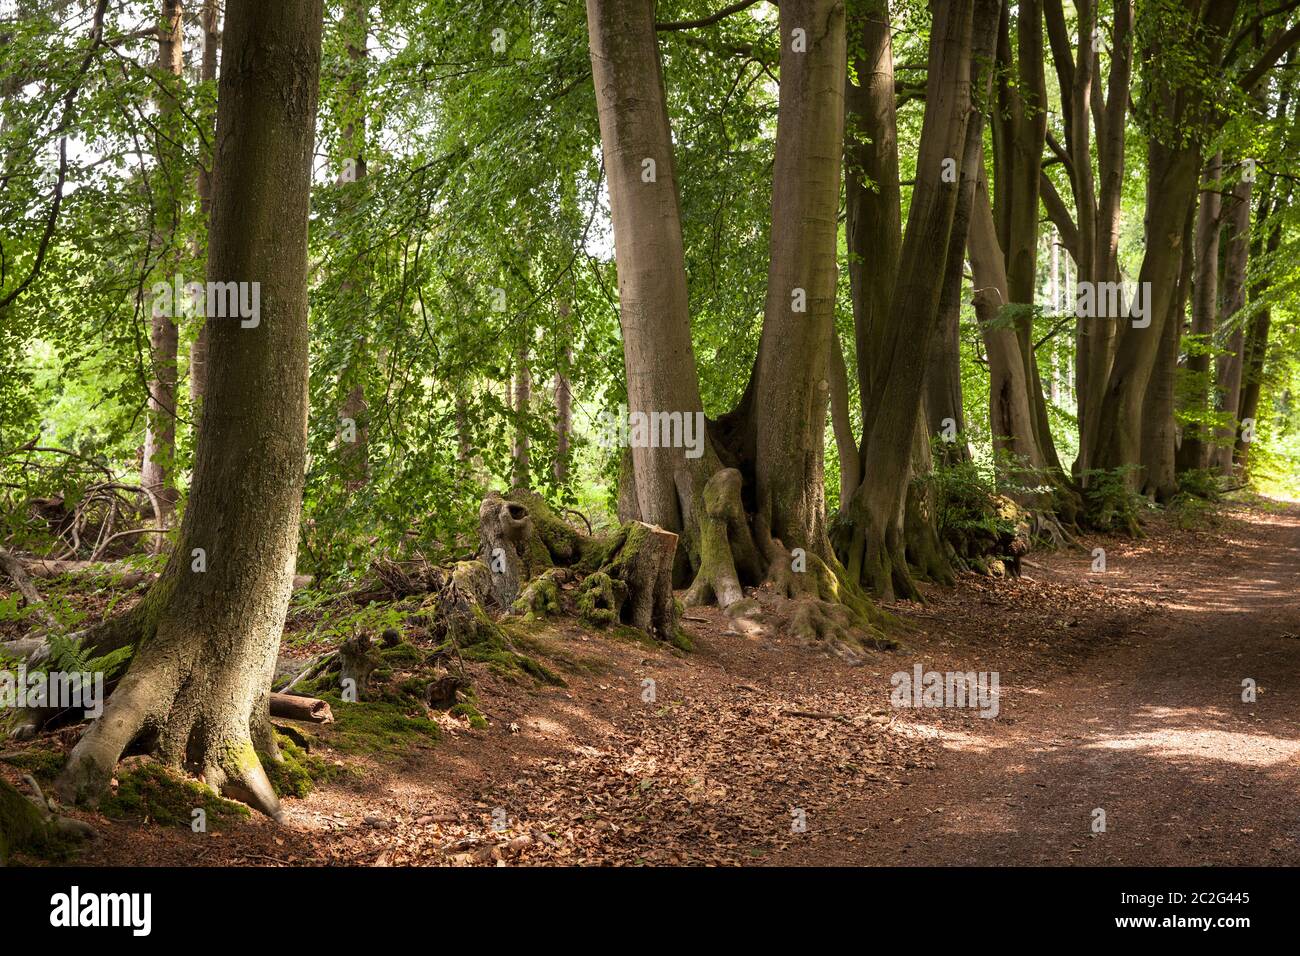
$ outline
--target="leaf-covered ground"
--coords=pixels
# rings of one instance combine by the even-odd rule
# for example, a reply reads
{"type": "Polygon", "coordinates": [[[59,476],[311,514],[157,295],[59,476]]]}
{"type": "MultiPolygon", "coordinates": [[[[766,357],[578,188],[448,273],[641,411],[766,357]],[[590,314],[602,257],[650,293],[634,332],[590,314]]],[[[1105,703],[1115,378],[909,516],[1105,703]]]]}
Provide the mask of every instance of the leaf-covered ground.
{"type": "Polygon", "coordinates": [[[438,743],[371,754],[315,751],[335,772],[305,799],[286,799],[288,827],[242,818],[206,834],[79,813],[102,834],[77,857],[90,864],[399,865],[534,864],[1300,864],[1300,682],[1300,507],[1258,503],[1187,523],[1153,516],[1144,539],[1084,539],[1080,550],[1032,554],[1019,581],[963,577],[956,589],[927,588],[928,604],[892,607],[906,624],[901,652],[874,652],[858,668],[783,636],[779,621],[754,634],[712,610],[692,610],[684,621],[696,649],[687,654],[561,623],[533,634],[526,649],[564,677],[567,686],[550,686],[471,663],[484,729],[444,715],[438,743]],[[999,716],[987,720],[971,710],[891,708],[890,675],[919,663],[927,670],[998,671],[999,716]],[[1107,572],[1091,572],[1095,547],[1106,548],[1107,572]],[[1257,700],[1242,702],[1245,679],[1256,681],[1257,700]],[[1105,810],[1106,832],[1093,833],[1097,809],[1105,810]]]}

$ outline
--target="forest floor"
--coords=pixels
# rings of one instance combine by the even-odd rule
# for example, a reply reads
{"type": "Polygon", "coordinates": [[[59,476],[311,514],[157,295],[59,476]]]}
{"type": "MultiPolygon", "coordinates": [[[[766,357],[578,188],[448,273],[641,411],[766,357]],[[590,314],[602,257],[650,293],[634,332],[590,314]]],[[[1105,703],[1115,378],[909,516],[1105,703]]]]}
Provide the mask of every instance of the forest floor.
{"type": "Polygon", "coordinates": [[[528,648],[565,677],[565,688],[480,674],[476,687],[486,730],[448,719],[437,745],[382,759],[347,758],[359,770],[324,784],[304,799],[286,799],[287,827],[258,818],[211,833],[111,821],[83,813],[101,835],[73,859],[83,864],[212,865],[675,864],[845,865],[1300,864],[1300,506],[1254,499],[1182,527],[1169,515],[1152,515],[1142,539],[1085,538],[1082,549],[1032,553],[1019,580],[963,576],[956,588],[926,588],[927,604],[890,607],[904,622],[902,651],[872,653],[861,667],[788,639],[778,626],[752,633],[713,610],[692,610],[684,621],[696,648],[687,654],[559,624],[528,648]],[[917,664],[927,671],[997,671],[1001,690],[996,718],[959,708],[892,708],[890,676],[917,664]],[[1106,572],[1091,572],[1095,546],[1106,549],[1106,572]],[[1242,685],[1254,679],[1258,700],[1243,704],[1242,685]],[[1093,833],[1097,809],[1105,810],[1105,832],[1093,833]]]}

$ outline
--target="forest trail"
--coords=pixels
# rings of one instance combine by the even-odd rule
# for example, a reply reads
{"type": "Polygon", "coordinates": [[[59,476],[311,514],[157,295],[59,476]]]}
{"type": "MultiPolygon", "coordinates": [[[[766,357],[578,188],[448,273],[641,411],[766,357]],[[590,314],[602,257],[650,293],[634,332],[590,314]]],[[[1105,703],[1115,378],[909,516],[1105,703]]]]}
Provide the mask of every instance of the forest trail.
{"type": "MultiPolygon", "coordinates": [[[[1184,548],[1176,562],[1143,559],[1142,542],[1135,542],[1101,579],[1108,590],[1144,595],[1160,606],[1139,625],[1123,629],[1121,646],[1039,681],[1032,672],[1002,674],[1011,721],[972,722],[968,737],[946,743],[935,770],[884,807],[865,802],[844,811],[876,827],[879,837],[866,857],[832,841],[811,841],[778,862],[914,864],[1255,865],[1300,863],[1300,815],[1294,800],[1300,781],[1300,700],[1294,679],[1300,672],[1300,513],[1293,507],[1282,514],[1238,514],[1221,545],[1184,548]],[[1241,703],[1241,683],[1247,677],[1258,682],[1257,703],[1241,703]],[[1093,835],[1090,822],[1095,807],[1106,811],[1106,833],[1093,835]]],[[[1087,571],[1088,558],[1064,553],[1049,564],[1055,574],[1087,571]]]]}
{"type": "Polygon", "coordinates": [[[753,634],[714,611],[692,610],[686,618],[697,648],[683,655],[562,625],[531,648],[565,671],[567,688],[535,687],[485,677],[479,692],[489,729],[450,731],[436,747],[383,763],[286,804],[290,826],[278,829],[259,819],[215,835],[113,824],[85,862],[248,864],[738,863],[783,865],[1300,864],[1300,681],[1300,505],[1267,508],[1230,506],[1213,525],[1182,531],[1165,515],[1154,516],[1144,539],[1084,539],[1084,549],[1033,555],[1022,579],[1001,581],[965,576],[957,589],[929,588],[927,605],[893,608],[907,622],[906,647],[856,667],[784,638],[779,627],[753,634]],[[969,709],[891,709],[890,675],[918,664],[927,670],[998,671],[1000,713],[990,720],[969,709]],[[1092,548],[1107,550],[1107,572],[1091,573],[1092,548]],[[1257,681],[1257,703],[1241,702],[1242,679],[1257,681]],[[1106,811],[1106,833],[1091,833],[1096,808],[1106,811]],[[646,701],[646,680],[654,680],[655,701],[646,701]]]}

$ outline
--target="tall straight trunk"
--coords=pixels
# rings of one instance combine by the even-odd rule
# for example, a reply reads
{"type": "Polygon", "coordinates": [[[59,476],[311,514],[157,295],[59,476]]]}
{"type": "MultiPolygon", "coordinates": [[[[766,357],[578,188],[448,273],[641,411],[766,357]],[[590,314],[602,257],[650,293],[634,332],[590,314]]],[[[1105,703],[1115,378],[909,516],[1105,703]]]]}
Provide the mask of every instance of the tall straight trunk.
{"type": "Polygon", "coordinates": [[[1170,303],[1170,314],[1166,317],[1154,368],[1148,384],[1144,401],[1141,447],[1142,457],[1143,493],[1159,502],[1167,502],[1176,494],[1178,487],[1176,472],[1176,450],[1175,389],[1178,359],[1193,265],[1192,249],[1195,208],[1193,203],[1187,210],[1183,239],[1181,265],[1174,296],[1170,303]]]}
{"type": "MultiPolygon", "coordinates": [[[[1193,338],[1186,361],[1188,407],[1194,417],[1204,419],[1209,412],[1210,358],[1218,301],[1219,250],[1221,229],[1221,208],[1220,183],[1222,154],[1218,153],[1205,165],[1196,222],[1191,331],[1193,338]]],[[[1187,423],[1177,455],[1177,466],[1180,471],[1204,469],[1209,461],[1202,422],[1194,420],[1187,423]]]]}
{"type": "Polygon", "coordinates": [[[530,367],[530,356],[528,347],[526,343],[519,346],[516,352],[512,405],[515,431],[512,446],[512,482],[515,487],[530,488],[530,440],[528,432],[528,421],[532,382],[530,367]]]}
{"type": "Polygon", "coordinates": [[[829,395],[828,367],[836,293],[838,213],[843,135],[846,50],[844,7],[838,0],[787,0],[781,5],[779,20],[782,43],[768,281],[763,327],[753,374],[741,406],[746,423],[742,456],[753,462],[756,523],[787,548],[800,548],[825,558],[830,555],[825,516],[823,468],[824,431],[829,395]]]}
{"type": "MultiPolygon", "coordinates": [[[[676,171],[661,65],[654,28],[654,0],[586,0],[592,64],[617,261],[620,312],[629,413],[704,414],[691,337],[676,171]]],[[[701,523],[708,515],[704,498],[706,484],[723,468],[709,439],[698,457],[689,457],[684,447],[650,447],[637,442],[626,452],[619,490],[619,517],[642,520],[681,535],[674,566],[674,585],[686,584],[695,573],[694,600],[715,599],[724,606],[742,598],[741,579],[754,575],[756,559],[743,549],[743,514],[709,527],[737,536],[720,541],[710,538],[705,556],[701,523]]]]}
{"type": "Polygon", "coordinates": [[[992,125],[994,153],[994,211],[1000,245],[1005,256],[1009,301],[1019,307],[1012,314],[1026,371],[1035,438],[1049,467],[1059,468],[1033,343],[1033,306],[1036,296],[1041,161],[1047,130],[1047,102],[1042,37],[1044,13],[1042,0],[1017,3],[1014,51],[1010,23],[1010,4],[1004,5],[999,24],[997,55],[999,63],[997,108],[992,125]]]}
{"type": "Polygon", "coordinates": [[[1231,475],[1233,467],[1233,452],[1238,432],[1245,340],[1245,324],[1241,315],[1246,303],[1246,276],[1249,258],[1251,223],[1251,183],[1241,179],[1233,188],[1230,203],[1231,208],[1226,211],[1223,262],[1223,296],[1221,325],[1230,329],[1216,363],[1215,388],[1217,410],[1227,418],[1224,426],[1216,430],[1210,452],[1210,467],[1224,475],[1231,475]]]}
{"type": "Polygon", "coordinates": [[[216,162],[208,268],[209,282],[260,282],[261,313],[255,326],[224,318],[212,322],[208,403],[195,454],[193,493],[182,523],[179,547],[130,620],[136,626],[134,659],[100,718],[82,735],[55,787],[67,802],[94,797],[104,790],[123,751],[140,736],[168,763],[193,768],[212,786],[278,818],[279,806],[260,760],[280,758],[269,716],[270,687],[291,591],[305,471],[308,378],[307,261],[308,210],[321,44],[321,0],[228,0],[216,136],[216,162]]]}
{"type": "MultiPolygon", "coordinates": [[[[176,426],[176,393],[178,373],[178,327],[172,309],[154,308],[152,312],[150,327],[150,364],[152,376],[149,381],[141,485],[153,493],[163,512],[159,517],[163,525],[170,525],[175,504],[174,469],[176,426]]],[[[165,89],[159,98],[157,164],[162,173],[159,194],[164,206],[156,211],[156,246],[165,247],[176,230],[180,216],[180,200],[176,172],[179,166],[171,140],[175,132],[178,105],[171,91],[165,89]]],[[[163,0],[158,45],[158,70],[174,77],[178,86],[183,67],[183,10],[181,0],[163,0]]],[[[174,262],[169,256],[161,262],[174,262]]]]}
{"type": "Polygon", "coordinates": [[[1137,328],[1132,322],[1122,322],[1117,332],[1115,357],[1100,404],[1096,423],[1095,457],[1089,463],[1096,469],[1129,469],[1125,479],[1134,489],[1141,487],[1140,438],[1142,434],[1143,399],[1158,353],[1165,319],[1171,314],[1170,301],[1177,293],[1186,212],[1195,198],[1202,161],[1201,141],[1211,122],[1207,115],[1206,88],[1189,82],[1182,73],[1164,71],[1157,65],[1162,56],[1193,55],[1209,63],[1216,62],[1239,5],[1233,0],[1202,5],[1199,0],[1181,0],[1182,9],[1176,21],[1162,19],[1143,34],[1149,42],[1144,54],[1152,81],[1149,99],[1156,123],[1148,143],[1148,176],[1146,230],[1146,249],[1138,280],[1151,292],[1144,303],[1151,325],[1137,328]],[[1176,33],[1168,24],[1178,23],[1176,33]]]}
{"type": "Polygon", "coordinates": [[[901,206],[891,25],[887,0],[879,0],[854,19],[856,60],[855,71],[858,82],[846,84],[846,135],[845,158],[846,240],[855,332],[859,394],[864,423],[878,412],[871,404],[873,359],[884,341],[902,239],[901,206]]]}
{"type": "MultiPolygon", "coordinates": [[[[887,313],[874,319],[867,349],[859,348],[859,364],[871,363],[864,401],[863,481],[855,493],[836,544],[852,581],[861,581],[880,595],[914,597],[917,593],[906,564],[903,515],[919,415],[922,409],[926,369],[938,325],[942,284],[934,275],[945,276],[946,262],[936,271],[935,250],[948,254],[961,190],[961,178],[950,175],[959,158],[965,158],[967,124],[970,118],[974,2],[970,0],[935,5],[929,54],[925,109],[915,185],[887,313]]],[[[849,253],[871,258],[877,250],[856,245],[851,221],[849,253]]]]}
{"type": "MultiPolygon", "coordinates": [[[[1119,281],[1118,246],[1124,163],[1125,127],[1131,74],[1133,10],[1132,0],[1114,0],[1110,49],[1110,68],[1103,93],[1096,39],[1098,4],[1091,2],[1076,3],[1077,38],[1072,48],[1061,0],[1045,0],[1045,20],[1064,107],[1065,146],[1076,219],[1067,224],[1073,236],[1070,247],[1080,281],[1094,283],[1119,281]],[[1097,174],[1093,174],[1092,135],[1094,131],[1097,174]]],[[[1074,467],[1079,475],[1089,469],[1097,415],[1114,355],[1117,330],[1116,316],[1079,316],[1076,323],[1076,381],[1079,453],[1074,467]]],[[[1068,214],[1055,206],[1056,196],[1045,193],[1054,221],[1068,214]]]]}
{"type": "MultiPolygon", "coordinates": [[[[363,324],[362,332],[343,374],[343,383],[346,393],[339,409],[339,418],[352,423],[348,431],[351,439],[341,445],[341,461],[346,488],[355,490],[363,486],[369,478],[369,438],[368,407],[364,384],[367,351],[364,325],[368,314],[365,278],[358,276],[345,278],[340,285],[340,295],[352,322],[363,324]]],[[[340,30],[345,43],[349,74],[340,143],[344,179],[352,181],[344,187],[358,192],[366,176],[367,87],[369,0],[348,0],[344,7],[340,30]]],[[[359,273],[364,271],[365,253],[357,253],[355,267],[359,273]]],[[[354,194],[349,206],[355,210],[358,197],[354,194]]]]}
{"type": "MultiPolygon", "coordinates": [[[[955,214],[941,282],[938,326],[932,345],[926,376],[925,413],[922,417],[924,443],[928,449],[930,436],[956,432],[960,440],[940,442],[937,450],[946,463],[970,459],[970,450],[966,441],[960,365],[960,314],[964,285],[964,262],[966,239],[969,228],[974,183],[964,183],[955,214]]],[[[962,175],[969,173],[963,162],[962,175]]]]}
{"type": "Polygon", "coordinates": [[[562,483],[567,480],[570,461],[570,445],[572,429],[572,396],[569,373],[572,366],[573,356],[569,325],[570,305],[565,301],[559,308],[562,324],[562,333],[565,343],[560,364],[554,375],[553,383],[556,411],[555,429],[556,439],[556,448],[553,472],[556,481],[562,483]]]}
{"type": "MultiPolygon", "coordinates": [[[[209,333],[206,322],[201,318],[197,318],[198,327],[190,348],[189,371],[189,388],[191,404],[191,419],[196,430],[200,427],[201,410],[206,385],[209,333]]],[[[199,81],[205,84],[214,82],[217,74],[217,56],[220,42],[218,0],[204,0],[202,11],[202,23],[204,39],[199,81]]],[[[205,230],[210,215],[212,188],[212,159],[209,150],[201,155],[196,177],[196,186],[205,230]]],[[[206,239],[202,246],[206,250],[206,239]]]]}
{"type": "MultiPolygon", "coordinates": [[[[1264,305],[1254,314],[1247,340],[1240,403],[1240,419],[1243,426],[1238,435],[1234,457],[1236,464],[1244,471],[1249,463],[1249,452],[1253,438],[1247,436],[1246,427],[1250,422],[1252,433],[1258,409],[1272,316],[1271,307],[1264,305]]],[[[1273,201],[1271,194],[1277,190],[1277,184],[1271,182],[1269,190],[1259,205],[1256,226],[1265,236],[1257,241],[1253,256],[1257,260],[1264,254],[1270,260],[1274,259],[1281,245],[1283,235],[1281,212],[1287,207],[1290,191],[1273,201]]],[[[1267,298],[1271,282],[1266,278],[1262,278],[1251,286],[1251,300],[1258,301],[1267,298]]]]}

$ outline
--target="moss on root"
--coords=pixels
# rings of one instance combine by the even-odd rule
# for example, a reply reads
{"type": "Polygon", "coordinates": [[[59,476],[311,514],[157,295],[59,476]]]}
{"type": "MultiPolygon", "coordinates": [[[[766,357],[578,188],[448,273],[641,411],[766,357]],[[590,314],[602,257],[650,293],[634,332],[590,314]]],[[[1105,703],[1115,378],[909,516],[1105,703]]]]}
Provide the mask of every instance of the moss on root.
{"type": "Polygon", "coordinates": [[[55,751],[37,748],[6,755],[0,759],[11,766],[30,774],[40,782],[53,780],[67,763],[67,754],[61,751],[55,751]]]}
{"type": "Polygon", "coordinates": [[[330,704],[335,721],[321,728],[320,739],[333,749],[349,754],[394,756],[409,753],[411,749],[431,746],[441,738],[440,726],[426,716],[423,702],[396,692],[385,692],[374,699],[354,703],[344,702],[336,692],[323,696],[330,704]]]}
{"type": "Polygon", "coordinates": [[[315,788],[316,784],[326,781],[338,775],[339,768],[316,756],[290,736],[277,732],[280,760],[275,760],[260,754],[264,769],[277,796],[307,797],[315,788]]]}
{"type": "Polygon", "coordinates": [[[250,812],[247,806],[223,798],[209,787],[159,763],[151,761],[140,761],[133,766],[120,768],[117,775],[117,787],[100,798],[98,809],[109,818],[155,823],[164,826],[190,828],[194,820],[193,811],[203,809],[208,829],[215,830],[248,817],[250,812]]]}
{"type": "Polygon", "coordinates": [[[4,780],[0,778],[0,866],[8,865],[13,853],[18,852],[42,854],[52,849],[54,839],[43,815],[35,804],[4,780]]]}

